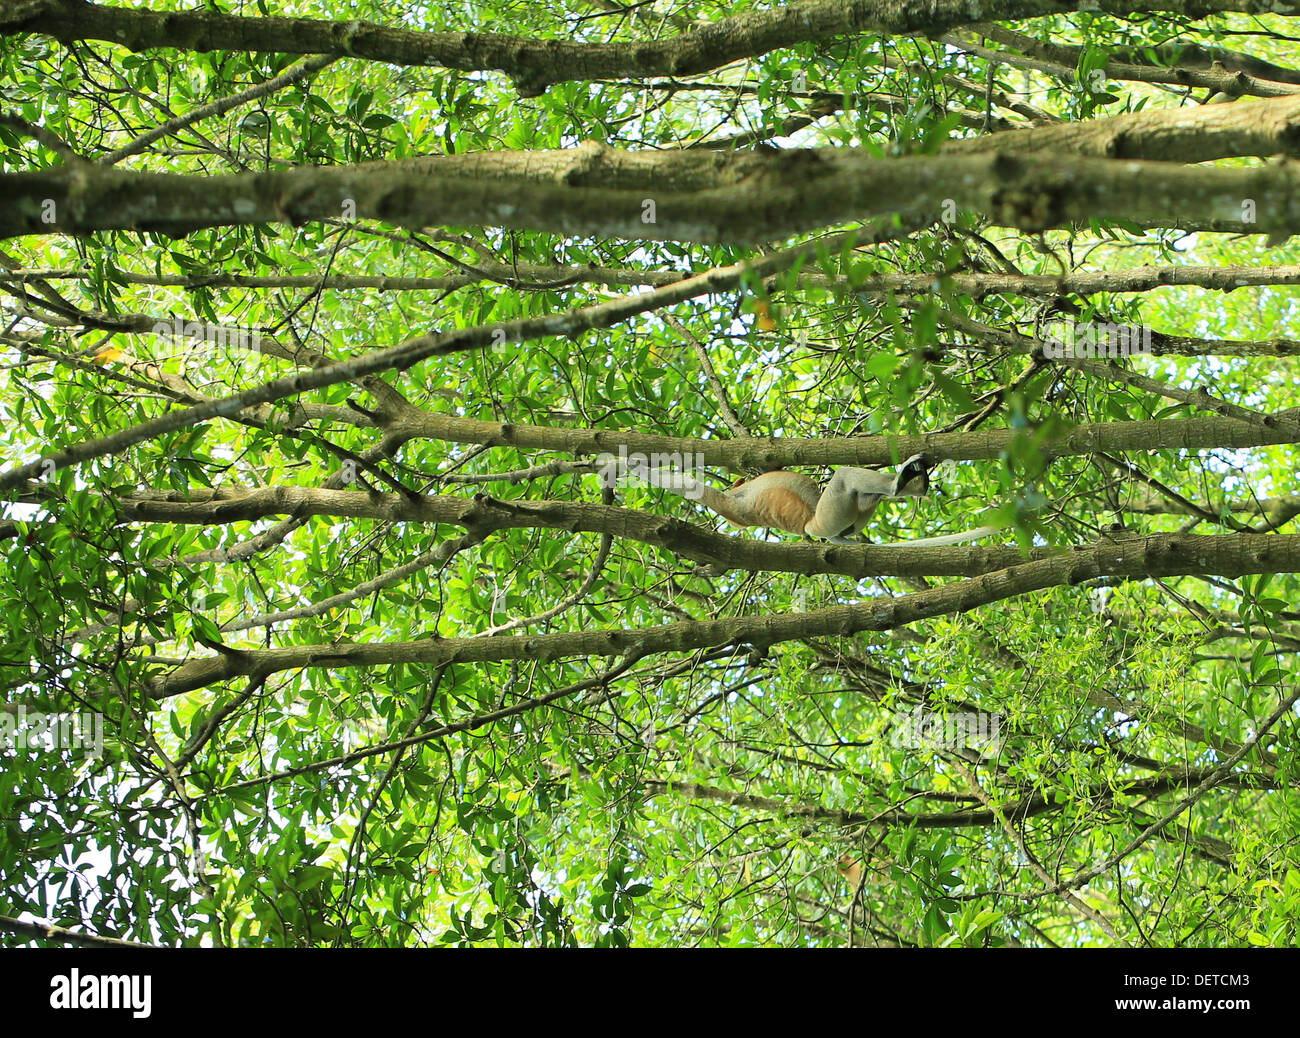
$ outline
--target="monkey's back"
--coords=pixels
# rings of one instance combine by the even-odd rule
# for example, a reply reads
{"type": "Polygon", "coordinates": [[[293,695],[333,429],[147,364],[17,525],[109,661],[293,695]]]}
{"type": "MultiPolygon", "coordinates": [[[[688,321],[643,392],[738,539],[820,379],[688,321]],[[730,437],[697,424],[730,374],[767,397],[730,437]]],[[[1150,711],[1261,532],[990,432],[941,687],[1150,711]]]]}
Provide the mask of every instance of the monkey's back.
{"type": "Polygon", "coordinates": [[[808,476],[783,470],[764,473],[726,494],[735,508],[736,513],[744,518],[746,525],[766,527],[802,534],[814,514],[821,491],[817,483],[808,476]]]}

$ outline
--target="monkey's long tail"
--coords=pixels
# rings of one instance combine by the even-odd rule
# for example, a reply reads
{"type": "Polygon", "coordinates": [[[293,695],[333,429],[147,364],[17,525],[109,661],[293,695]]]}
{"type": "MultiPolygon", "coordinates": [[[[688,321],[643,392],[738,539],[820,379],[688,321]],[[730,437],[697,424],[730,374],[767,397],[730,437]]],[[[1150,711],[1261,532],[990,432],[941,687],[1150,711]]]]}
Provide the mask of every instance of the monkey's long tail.
{"type": "Polygon", "coordinates": [[[685,474],[662,468],[648,471],[648,479],[629,471],[624,475],[688,500],[698,502],[737,525],[742,526],[750,525],[738,515],[726,494],[685,474]]]}
{"type": "Polygon", "coordinates": [[[903,541],[892,542],[873,546],[884,547],[908,548],[915,547],[936,547],[962,543],[1005,532],[1004,528],[993,526],[982,526],[972,530],[946,535],[903,541]]]}

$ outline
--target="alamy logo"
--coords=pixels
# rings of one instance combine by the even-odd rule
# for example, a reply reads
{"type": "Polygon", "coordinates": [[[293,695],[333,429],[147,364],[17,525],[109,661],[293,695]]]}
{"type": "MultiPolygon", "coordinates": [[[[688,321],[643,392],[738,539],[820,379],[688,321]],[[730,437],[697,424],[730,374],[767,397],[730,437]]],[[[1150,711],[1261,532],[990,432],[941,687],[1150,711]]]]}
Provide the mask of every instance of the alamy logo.
{"type": "Polygon", "coordinates": [[[184,321],[175,316],[171,321],[159,321],[154,324],[152,330],[154,335],[175,340],[188,339],[199,342],[209,343],[220,348],[229,348],[253,352],[261,352],[261,336],[259,331],[201,321],[184,321]]]}
{"type": "Polygon", "coordinates": [[[51,751],[58,749],[82,750],[92,757],[101,757],[103,750],[103,715],[90,711],[62,714],[49,714],[38,711],[29,711],[25,705],[20,705],[15,709],[0,711],[0,746],[20,750],[33,749],[51,751]]]}
{"type": "Polygon", "coordinates": [[[649,485],[672,490],[687,498],[698,499],[705,488],[690,473],[704,469],[704,457],[703,453],[655,452],[648,455],[640,452],[628,452],[625,445],[620,445],[618,454],[603,453],[596,458],[596,471],[603,487],[613,487],[620,478],[630,475],[649,485]]]}
{"type": "Polygon", "coordinates": [[[890,742],[893,747],[914,749],[924,747],[948,749],[972,748],[986,754],[996,754],[1001,750],[1000,715],[981,712],[950,712],[942,714],[924,710],[922,706],[918,705],[911,710],[894,713],[890,742]]]}
{"type": "Polygon", "coordinates": [[[131,1009],[133,1018],[144,1019],[151,1015],[151,975],[81,975],[80,970],[72,969],[68,975],[55,975],[51,980],[50,1006],[55,1009],[131,1009]]]}
{"type": "Polygon", "coordinates": [[[1067,359],[1121,358],[1137,354],[1152,354],[1151,329],[1148,325],[1068,321],[1055,323],[1044,329],[1041,335],[1044,356],[1049,359],[1067,359]]]}

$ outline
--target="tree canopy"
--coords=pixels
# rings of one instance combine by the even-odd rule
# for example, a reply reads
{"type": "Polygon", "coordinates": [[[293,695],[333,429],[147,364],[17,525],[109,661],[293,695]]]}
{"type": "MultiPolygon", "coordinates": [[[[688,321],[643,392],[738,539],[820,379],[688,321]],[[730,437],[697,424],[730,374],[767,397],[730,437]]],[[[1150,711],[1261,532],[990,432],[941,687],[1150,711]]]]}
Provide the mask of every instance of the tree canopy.
{"type": "Polygon", "coordinates": [[[1300,36],[1290,0],[1025,0],[991,5],[851,0],[757,3],[473,0],[456,4],[327,3],[115,6],[78,0],[0,0],[0,397],[4,642],[0,660],[0,942],[279,946],[569,945],[1195,947],[1295,945],[1300,911],[1298,725],[1300,349],[1300,36]],[[859,544],[735,526],[663,484],[667,467],[719,488],[783,467],[824,481],[842,465],[891,471],[918,453],[931,474],[928,495],[880,501],[859,544]],[[960,545],[906,543],[984,526],[996,532],[960,545]],[[66,718],[99,728],[95,746],[74,746],[66,718]]]}

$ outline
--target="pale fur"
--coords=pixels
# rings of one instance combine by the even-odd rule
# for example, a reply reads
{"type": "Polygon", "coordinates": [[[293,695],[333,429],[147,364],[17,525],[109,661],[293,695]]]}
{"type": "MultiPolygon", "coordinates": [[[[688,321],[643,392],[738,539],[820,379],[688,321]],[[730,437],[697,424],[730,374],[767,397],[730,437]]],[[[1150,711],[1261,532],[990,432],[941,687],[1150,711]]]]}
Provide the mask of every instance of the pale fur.
{"type": "MultiPolygon", "coordinates": [[[[847,544],[866,527],[878,502],[884,497],[922,496],[928,489],[928,469],[921,454],[906,460],[896,473],[852,467],[838,468],[823,491],[814,480],[803,474],[783,470],[769,471],[725,492],[686,475],[666,470],[655,470],[654,484],[672,493],[698,501],[737,526],[772,528],[847,544]]],[[[986,526],[965,532],[904,542],[889,546],[908,547],[930,547],[961,543],[999,532],[997,527],[986,526]]]]}

